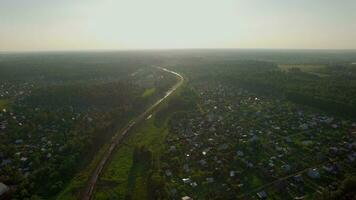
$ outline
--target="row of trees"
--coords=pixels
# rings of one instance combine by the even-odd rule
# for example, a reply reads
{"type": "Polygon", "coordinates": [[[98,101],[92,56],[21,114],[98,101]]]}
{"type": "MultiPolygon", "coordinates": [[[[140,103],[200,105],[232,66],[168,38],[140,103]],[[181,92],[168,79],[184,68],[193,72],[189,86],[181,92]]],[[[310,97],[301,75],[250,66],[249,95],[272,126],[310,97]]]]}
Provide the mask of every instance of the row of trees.
{"type": "Polygon", "coordinates": [[[337,73],[334,66],[322,68],[320,73],[329,74],[324,76],[320,76],[302,71],[298,68],[293,68],[288,71],[283,71],[276,68],[272,68],[269,63],[256,63],[249,67],[246,63],[243,68],[238,65],[237,64],[233,71],[230,69],[219,68],[222,72],[216,76],[216,79],[222,80],[228,83],[242,86],[243,87],[263,94],[272,95],[278,95],[283,96],[294,102],[305,105],[310,106],[338,115],[342,114],[351,117],[355,117],[356,115],[352,110],[356,110],[356,78],[355,67],[341,68],[337,73]]]}

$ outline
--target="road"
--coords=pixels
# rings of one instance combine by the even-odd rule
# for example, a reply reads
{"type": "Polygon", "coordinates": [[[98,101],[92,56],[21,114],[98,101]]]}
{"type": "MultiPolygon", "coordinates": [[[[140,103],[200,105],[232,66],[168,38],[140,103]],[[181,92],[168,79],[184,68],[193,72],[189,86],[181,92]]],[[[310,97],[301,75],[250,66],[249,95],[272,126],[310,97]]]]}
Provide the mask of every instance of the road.
{"type": "Polygon", "coordinates": [[[141,121],[146,119],[146,117],[152,114],[153,110],[171,95],[175,91],[183,84],[184,80],[183,76],[176,72],[167,69],[162,67],[156,67],[156,68],[172,74],[178,77],[178,81],[171,89],[166,92],[165,96],[158,100],[141,114],[130,122],[123,131],[114,135],[111,139],[109,149],[105,153],[96,167],[90,178],[87,186],[81,196],[81,200],[88,200],[92,199],[93,194],[97,181],[105,166],[108,162],[113,153],[114,149],[124,140],[128,133],[132,128],[133,126],[141,121]]]}

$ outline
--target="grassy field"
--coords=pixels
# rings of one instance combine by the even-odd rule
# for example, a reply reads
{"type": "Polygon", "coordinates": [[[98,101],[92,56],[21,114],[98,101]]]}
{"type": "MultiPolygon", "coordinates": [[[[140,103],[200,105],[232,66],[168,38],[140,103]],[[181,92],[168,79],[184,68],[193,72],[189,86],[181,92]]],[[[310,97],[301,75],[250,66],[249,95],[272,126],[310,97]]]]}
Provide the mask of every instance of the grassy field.
{"type": "MultiPolygon", "coordinates": [[[[168,120],[172,117],[176,110],[173,109],[172,112],[164,112],[164,116],[157,117],[158,110],[162,110],[168,107],[167,101],[159,107],[157,111],[150,119],[146,120],[133,129],[130,135],[126,139],[124,143],[116,151],[113,155],[112,159],[105,169],[99,181],[95,192],[94,199],[124,199],[129,195],[131,199],[135,199],[139,200],[143,199],[147,199],[147,187],[146,182],[148,175],[146,169],[142,166],[133,166],[133,151],[136,146],[144,146],[152,151],[156,162],[159,166],[159,157],[165,147],[164,145],[166,136],[169,132],[168,127],[168,120]]],[[[168,98],[168,101],[179,96],[185,86],[182,86],[175,94],[168,98]]]]}
{"type": "Polygon", "coordinates": [[[134,147],[137,145],[144,145],[156,153],[159,153],[163,146],[164,138],[168,132],[165,125],[159,128],[154,125],[155,117],[150,118],[152,119],[147,120],[141,125],[134,130],[134,134],[131,134],[126,141],[115,153],[109,165],[106,167],[98,185],[95,195],[95,199],[103,199],[114,198],[123,199],[126,195],[126,191],[132,191],[129,193],[134,194],[134,199],[145,199],[145,180],[145,174],[143,170],[138,167],[132,169],[132,158],[134,147]]]}
{"type": "Polygon", "coordinates": [[[1,110],[8,107],[9,103],[10,103],[9,100],[4,99],[0,99],[0,110],[1,110]]]}
{"type": "MultiPolygon", "coordinates": [[[[148,174],[145,168],[139,165],[133,166],[133,152],[135,147],[138,146],[143,145],[151,150],[154,154],[154,159],[158,161],[160,153],[164,148],[165,137],[168,133],[168,121],[174,112],[165,113],[159,117],[155,117],[158,111],[168,107],[167,102],[181,93],[183,85],[158,108],[151,118],[140,123],[132,129],[130,134],[120,146],[114,152],[110,161],[103,171],[97,184],[94,194],[94,199],[124,199],[129,194],[131,194],[132,199],[146,199],[147,191],[146,193],[147,187],[146,182],[148,174]]],[[[70,199],[78,199],[79,192],[86,186],[89,176],[99,161],[103,153],[107,148],[109,146],[105,146],[101,150],[95,157],[95,158],[88,167],[79,173],[55,199],[59,200],[70,199]]],[[[143,95],[144,97],[154,94],[156,88],[152,88],[145,91],[143,95]]]]}
{"type": "Polygon", "coordinates": [[[156,92],[156,88],[148,88],[150,89],[146,89],[142,95],[142,97],[148,97],[152,95],[156,92]]]}
{"type": "Polygon", "coordinates": [[[145,181],[147,177],[144,169],[139,166],[132,168],[133,151],[136,146],[144,145],[154,153],[157,159],[161,151],[164,147],[164,141],[165,137],[168,133],[167,125],[167,121],[161,122],[165,125],[158,127],[155,124],[155,114],[153,117],[145,121],[135,129],[134,129],[132,134],[128,137],[123,145],[115,152],[111,161],[104,171],[100,179],[95,195],[95,199],[108,199],[112,198],[119,199],[124,199],[129,192],[132,196],[132,199],[146,199],[146,186],[145,181]]]}

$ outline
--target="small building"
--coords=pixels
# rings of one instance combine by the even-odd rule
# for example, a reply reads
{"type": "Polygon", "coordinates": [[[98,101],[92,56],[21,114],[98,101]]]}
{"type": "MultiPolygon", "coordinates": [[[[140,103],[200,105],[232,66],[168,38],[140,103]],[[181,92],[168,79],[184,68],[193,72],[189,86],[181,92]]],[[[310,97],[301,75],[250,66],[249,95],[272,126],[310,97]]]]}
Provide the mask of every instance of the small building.
{"type": "Polygon", "coordinates": [[[267,199],[267,193],[265,191],[261,191],[257,193],[257,196],[261,199],[267,199]]]}
{"type": "Polygon", "coordinates": [[[209,183],[213,183],[214,182],[214,178],[213,177],[210,177],[206,178],[206,181],[209,183]]]}
{"type": "Polygon", "coordinates": [[[191,179],[189,178],[184,178],[182,179],[183,183],[188,184],[192,183],[191,182],[191,179]]]}
{"type": "Polygon", "coordinates": [[[237,150],[237,154],[239,157],[243,157],[244,155],[244,153],[243,152],[239,150],[238,152],[237,150]]]}
{"type": "Polygon", "coordinates": [[[235,175],[235,171],[230,171],[230,177],[234,177],[235,175]]]}
{"type": "Polygon", "coordinates": [[[286,173],[288,173],[291,169],[290,165],[286,164],[282,166],[283,171],[286,173]]]}
{"type": "Polygon", "coordinates": [[[309,169],[307,174],[308,174],[309,177],[315,179],[316,179],[320,178],[320,174],[318,170],[315,168],[313,169],[309,169]]]}
{"type": "Polygon", "coordinates": [[[183,198],[182,196],[182,200],[192,200],[194,199],[188,196],[184,196],[183,198]]]}
{"type": "Polygon", "coordinates": [[[17,139],[15,142],[15,144],[19,144],[23,143],[23,140],[21,139],[17,139]]]}
{"type": "Polygon", "coordinates": [[[166,176],[172,176],[172,172],[170,170],[166,170],[165,172],[166,176]]]}
{"type": "Polygon", "coordinates": [[[0,200],[4,194],[9,191],[9,187],[3,183],[1,181],[0,184],[0,200]]]}
{"type": "Polygon", "coordinates": [[[303,178],[301,174],[297,174],[299,175],[296,175],[292,178],[298,183],[302,183],[303,182],[303,178]]]}

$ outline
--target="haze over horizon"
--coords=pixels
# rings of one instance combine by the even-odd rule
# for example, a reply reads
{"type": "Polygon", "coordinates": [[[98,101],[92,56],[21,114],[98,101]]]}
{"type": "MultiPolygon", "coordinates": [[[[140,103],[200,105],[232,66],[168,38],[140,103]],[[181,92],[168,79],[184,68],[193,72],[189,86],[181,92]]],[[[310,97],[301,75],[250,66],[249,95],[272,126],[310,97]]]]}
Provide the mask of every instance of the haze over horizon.
{"type": "Polygon", "coordinates": [[[150,1],[128,0],[79,0],[75,1],[65,0],[58,1],[34,0],[21,1],[17,0],[0,0],[0,51],[37,51],[86,50],[154,49],[209,48],[267,48],[290,49],[356,49],[356,1],[352,0],[335,1],[331,0],[316,0],[312,1],[304,0],[295,1],[291,0],[272,0],[268,1],[258,0],[245,1],[237,0],[206,1],[202,0],[156,0],[150,1]]]}

